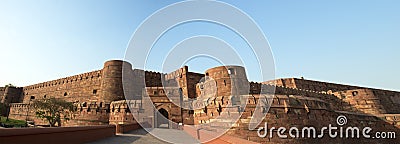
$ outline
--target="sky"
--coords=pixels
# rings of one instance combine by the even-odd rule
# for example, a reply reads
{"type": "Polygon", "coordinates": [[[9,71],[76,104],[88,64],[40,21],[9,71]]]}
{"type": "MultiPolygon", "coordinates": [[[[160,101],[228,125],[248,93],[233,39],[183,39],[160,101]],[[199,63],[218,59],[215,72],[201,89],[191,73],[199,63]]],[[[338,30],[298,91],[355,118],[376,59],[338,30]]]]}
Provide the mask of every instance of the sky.
{"type": "MultiPolygon", "coordinates": [[[[264,33],[269,43],[274,57],[275,67],[275,77],[279,78],[294,77],[302,77],[309,79],[400,91],[399,79],[400,45],[399,41],[400,35],[400,1],[394,0],[346,0],[324,1],[317,0],[295,1],[284,0],[280,1],[264,0],[254,1],[232,1],[224,1],[238,8],[250,16],[259,26],[264,33]]],[[[152,1],[140,1],[72,0],[68,1],[50,0],[27,1],[17,0],[1,0],[0,5],[0,87],[10,83],[17,86],[24,86],[74,75],[90,71],[101,69],[105,61],[113,59],[123,59],[127,47],[134,32],[144,20],[159,9],[179,1],[156,0],[152,1]]],[[[181,25],[168,32],[154,47],[153,56],[145,69],[159,71],[160,69],[156,63],[165,55],[165,51],[184,39],[194,35],[211,35],[224,40],[235,48],[240,49],[246,45],[233,33],[227,29],[216,24],[199,22],[181,25]]],[[[190,71],[203,72],[209,68],[220,64],[210,59],[198,58],[187,63],[190,71]]],[[[247,71],[249,80],[260,82],[260,78],[247,71]]],[[[245,56],[244,60],[252,58],[245,56]]]]}

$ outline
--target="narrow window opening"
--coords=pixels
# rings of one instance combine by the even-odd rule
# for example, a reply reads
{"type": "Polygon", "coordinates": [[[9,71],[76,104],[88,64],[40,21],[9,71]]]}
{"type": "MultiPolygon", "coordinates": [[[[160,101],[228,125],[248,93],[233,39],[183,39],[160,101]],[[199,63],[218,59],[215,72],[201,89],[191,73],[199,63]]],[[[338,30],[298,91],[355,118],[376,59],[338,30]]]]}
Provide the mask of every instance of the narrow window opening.
{"type": "Polygon", "coordinates": [[[358,95],[358,91],[353,91],[352,94],[353,96],[357,96],[358,95]]]}
{"type": "Polygon", "coordinates": [[[190,114],[194,114],[194,110],[189,110],[188,113],[190,114]]]}
{"type": "Polygon", "coordinates": [[[96,88],[94,91],[93,89],[93,94],[96,95],[98,90],[96,88]]]}
{"type": "Polygon", "coordinates": [[[231,75],[235,75],[235,70],[233,68],[229,68],[228,70],[228,74],[231,75]]]}

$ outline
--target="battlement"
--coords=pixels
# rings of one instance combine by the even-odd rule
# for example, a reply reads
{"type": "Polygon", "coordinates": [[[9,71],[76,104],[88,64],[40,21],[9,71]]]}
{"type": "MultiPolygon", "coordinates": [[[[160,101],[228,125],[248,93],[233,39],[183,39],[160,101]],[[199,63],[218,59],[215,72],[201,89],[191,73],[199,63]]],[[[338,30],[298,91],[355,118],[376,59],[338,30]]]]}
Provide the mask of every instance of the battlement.
{"type": "Polygon", "coordinates": [[[290,87],[279,85],[275,85],[262,83],[250,82],[250,94],[259,94],[261,89],[264,89],[263,94],[271,94],[271,90],[274,94],[295,95],[300,95],[306,97],[312,97],[317,98],[330,103],[335,110],[340,111],[345,111],[357,113],[363,113],[376,115],[380,114],[391,113],[395,114],[400,112],[400,93],[396,92],[365,88],[346,86],[352,88],[349,90],[339,91],[333,92],[332,90],[324,91],[315,91],[312,89],[301,89],[289,84],[290,87]],[[275,89],[275,91],[272,90],[275,89]]]}
{"type": "MultiPolygon", "coordinates": [[[[279,79],[271,81],[263,82],[264,83],[275,83],[277,86],[276,93],[281,93],[278,91],[284,91],[284,93],[288,93],[287,88],[299,90],[308,92],[306,93],[302,92],[298,94],[309,96],[310,94],[309,92],[316,93],[320,93],[317,96],[321,97],[321,99],[326,99],[326,97],[330,97],[329,99],[334,103],[342,105],[343,109],[342,110],[355,112],[359,112],[376,115],[379,114],[389,113],[393,114],[400,113],[400,92],[370,88],[355,86],[340,84],[324,82],[294,78],[290,78],[286,79],[279,79]],[[331,95],[336,97],[340,100],[332,101],[335,98],[332,98],[331,95]],[[330,95],[331,96],[319,96],[319,95],[330,95]],[[279,90],[279,88],[285,89],[287,90],[279,90]]],[[[291,94],[295,91],[289,90],[291,94]]]]}
{"type": "Polygon", "coordinates": [[[186,66],[183,67],[178,69],[174,71],[167,74],[165,74],[164,79],[167,80],[175,79],[181,77],[188,72],[188,67],[186,66]]]}
{"type": "Polygon", "coordinates": [[[113,101],[110,105],[111,109],[110,113],[109,122],[111,124],[128,124],[137,123],[131,111],[132,110],[136,110],[141,108],[142,107],[142,103],[138,100],[122,100],[118,101],[113,101]]]}
{"type": "Polygon", "coordinates": [[[280,78],[282,79],[278,79],[264,82],[261,82],[265,84],[269,83],[270,84],[275,83],[275,84],[280,86],[291,87],[301,89],[305,89],[315,91],[324,91],[326,92],[331,91],[333,92],[350,90],[357,89],[370,89],[376,91],[382,91],[386,93],[400,93],[396,91],[386,90],[382,89],[365,87],[349,85],[336,83],[318,81],[301,78],[280,78]]]}
{"type": "Polygon", "coordinates": [[[161,81],[161,77],[167,74],[163,73],[162,73],[154,71],[147,71],[139,69],[134,69],[132,73],[133,76],[135,76],[135,78],[143,78],[143,80],[146,79],[146,83],[152,83],[156,82],[161,81]]]}
{"type": "Polygon", "coordinates": [[[100,70],[95,70],[97,71],[88,72],[76,75],[63,78],[62,78],[55,80],[49,81],[23,87],[23,90],[32,90],[40,88],[43,88],[51,86],[55,86],[68,83],[78,82],[88,80],[95,78],[100,78],[101,76],[102,71],[100,70]]]}
{"type": "Polygon", "coordinates": [[[165,74],[158,72],[150,71],[146,71],[144,72],[145,76],[144,78],[145,78],[146,87],[149,87],[162,86],[162,84],[161,79],[164,74],[165,76],[165,74]]]}
{"type": "Polygon", "coordinates": [[[183,66],[185,67],[182,67],[176,70],[169,73],[164,74],[164,80],[172,80],[177,78],[181,78],[182,76],[187,74],[188,75],[197,75],[202,77],[205,75],[203,74],[198,73],[194,72],[190,72],[188,69],[188,66],[183,66]]]}
{"type": "Polygon", "coordinates": [[[164,75],[166,74],[154,71],[145,71],[145,76],[154,77],[159,77],[160,75],[164,75]]]}
{"type": "Polygon", "coordinates": [[[296,88],[283,86],[279,85],[270,84],[254,82],[250,82],[250,94],[260,94],[261,92],[261,90],[263,90],[262,93],[265,94],[277,94],[296,95],[301,95],[315,97],[329,97],[334,96],[332,92],[318,91],[303,89],[296,88]]]}
{"type": "Polygon", "coordinates": [[[29,105],[25,103],[13,103],[9,105],[11,106],[9,107],[26,107],[29,105]]]}

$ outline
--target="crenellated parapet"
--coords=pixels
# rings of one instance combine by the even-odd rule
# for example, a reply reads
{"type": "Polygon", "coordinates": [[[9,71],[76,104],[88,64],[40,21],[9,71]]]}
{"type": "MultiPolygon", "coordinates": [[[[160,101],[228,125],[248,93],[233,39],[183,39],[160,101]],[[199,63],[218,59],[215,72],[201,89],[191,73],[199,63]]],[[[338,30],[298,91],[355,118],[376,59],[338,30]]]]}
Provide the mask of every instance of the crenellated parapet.
{"type": "MultiPolygon", "coordinates": [[[[109,106],[93,102],[75,102],[74,105],[75,112],[71,115],[71,120],[68,121],[62,120],[62,126],[67,126],[90,125],[103,125],[108,124],[109,113],[109,106]]],[[[37,118],[35,115],[35,110],[31,107],[30,107],[28,103],[14,103],[10,104],[10,113],[9,117],[14,119],[18,119],[23,120],[27,119],[31,121],[34,121],[36,125],[48,125],[48,122],[42,119],[37,118]]]]}
{"type": "Polygon", "coordinates": [[[300,78],[280,78],[282,79],[278,79],[264,82],[262,82],[268,84],[272,84],[272,83],[278,86],[288,87],[300,89],[305,89],[315,91],[326,91],[324,92],[330,91],[334,92],[339,91],[355,89],[359,89],[363,87],[346,85],[342,84],[330,83],[317,81],[305,79],[304,78],[298,79],[300,78]]]}
{"type": "Polygon", "coordinates": [[[79,112],[88,112],[105,113],[109,113],[110,109],[110,105],[102,102],[96,103],[98,102],[92,102],[88,101],[86,102],[75,102],[74,105],[76,107],[76,111],[79,112]]]}
{"type": "Polygon", "coordinates": [[[25,119],[31,120],[35,119],[34,112],[31,108],[29,112],[28,113],[28,109],[29,105],[24,103],[14,103],[10,104],[10,111],[9,118],[23,120],[27,120],[25,119]]]}
{"type": "Polygon", "coordinates": [[[145,71],[145,77],[146,87],[162,86],[162,84],[161,79],[164,74],[159,72],[149,71],[145,71]]]}
{"type": "Polygon", "coordinates": [[[204,76],[204,74],[195,73],[193,72],[189,72],[188,67],[189,66],[184,66],[174,71],[164,75],[162,81],[163,79],[163,87],[177,87],[181,88],[183,96],[186,98],[194,98],[198,97],[198,94],[196,92],[196,85],[204,76]]]}
{"type": "Polygon", "coordinates": [[[132,72],[132,76],[134,76],[130,79],[133,80],[133,83],[131,83],[137,87],[138,86],[142,87],[141,88],[141,89],[145,87],[157,87],[162,86],[161,78],[166,74],[158,72],[151,71],[147,71],[139,69],[134,69],[132,72]]]}
{"type": "Polygon", "coordinates": [[[53,86],[55,86],[70,83],[78,83],[82,81],[90,80],[96,78],[101,78],[101,70],[97,70],[95,71],[89,72],[77,75],[72,76],[59,79],[45,82],[32,85],[24,87],[23,90],[30,90],[42,88],[53,86]]]}
{"type": "Polygon", "coordinates": [[[338,99],[336,95],[331,91],[326,92],[324,91],[316,91],[291,87],[287,87],[279,85],[274,85],[270,84],[260,83],[251,82],[250,85],[250,90],[251,94],[259,94],[261,93],[261,89],[263,89],[263,94],[287,95],[296,95],[306,97],[320,99],[318,100],[324,101],[330,105],[333,109],[334,110],[342,111],[347,110],[349,110],[353,112],[361,112],[348,103],[342,101],[342,100],[338,99]]]}
{"type": "Polygon", "coordinates": [[[77,101],[86,101],[93,100],[97,99],[97,98],[100,93],[100,82],[102,78],[102,70],[98,70],[94,71],[81,74],[59,79],[45,82],[24,87],[22,97],[24,98],[20,102],[28,103],[31,99],[41,99],[54,97],[55,98],[62,98],[68,101],[74,102],[77,101]]]}
{"type": "Polygon", "coordinates": [[[303,95],[308,96],[321,97],[325,96],[328,97],[333,96],[333,92],[317,91],[310,90],[304,89],[295,88],[291,87],[287,87],[279,85],[267,84],[264,83],[250,82],[250,94],[261,94],[259,93],[266,94],[278,94],[297,95],[303,95]]]}
{"type": "Polygon", "coordinates": [[[186,74],[188,71],[188,66],[183,66],[185,67],[182,67],[176,70],[165,75],[164,78],[167,80],[173,80],[177,78],[182,78],[182,76],[186,74]]]}
{"type": "Polygon", "coordinates": [[[100,103],[88,101],[85,101],[81,102],[76,102],[74,103],[75,109],[75,111],[71,120],[67,121],[63,121],[63,125],[68,126],[89,125],[104,125],[108,124],[109,110],[109,105],[100,102],[100,103]]]}
{"type": "Polygon", "coordinates": [[[138,107],[141,107],[139,101],[135,100],[128,100],[130,101],[125,100],[121,100],[119,101],[113,101],[110,105],[110,110],[109,123],[112,124],[130,124],[137,123],[132,113],[131,114],[131,109],[134,110],[138,107]]]}
{"type": "Polygon", "coordinates": [[[271,106],[269,110],[266,109],[265,113],[271,114],[288,115],[294,115],[302,114],[317,113],[320,111],[332,111],[332,108],[328,102],[321,100],[317,98],[309,97],[305,97],[297,95],[241,95],[240,98],[245,102],[245,107],[239,107],[235,104],[235,100],[238,97],[230,96],[220,96],[215,98],[211,98],[207,100],[201,102],[197,101],[198,102],[193,103],[194,107],[203,107],[202,109],[198,109],[194,111],[195,124],[206,124],[214,121],[218,121],[225,118],[223,116],[231,116],[239,114],[244,122],[249,120],[255,111],[255,109],[261,97],[265,97],[267,99],[272,97],[271,101],[269,101],[271,106]]]}

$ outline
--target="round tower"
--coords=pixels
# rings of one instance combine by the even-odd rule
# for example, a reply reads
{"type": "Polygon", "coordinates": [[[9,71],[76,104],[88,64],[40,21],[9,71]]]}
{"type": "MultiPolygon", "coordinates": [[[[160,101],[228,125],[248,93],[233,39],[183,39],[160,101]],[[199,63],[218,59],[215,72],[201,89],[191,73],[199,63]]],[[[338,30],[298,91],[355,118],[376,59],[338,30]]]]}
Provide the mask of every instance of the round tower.
{"type": "Polygon", "coordinates": [[[217,90],[217,94],[218,96],[239,95],[244,95],[249,94],[249,83],[246,75],[245,68],[241,66],[218,66],[220,67],[215,67],[207,70],[206,73],[206,77],[208,77],[212,78],[215,82],[217,90]]]}
{"type": "Polygon", "coordinates": [[[126,71],[127,70],[131,70],[133,66],[129,63],[121,60],[111,60],[106,62],[105,62],[102,70],[101,91],[99,101],[109,103],[113,101],[119,100],[123,100],[125,98],[124,95],[122,79],[122,72],[124,67],[126,71]]]}

